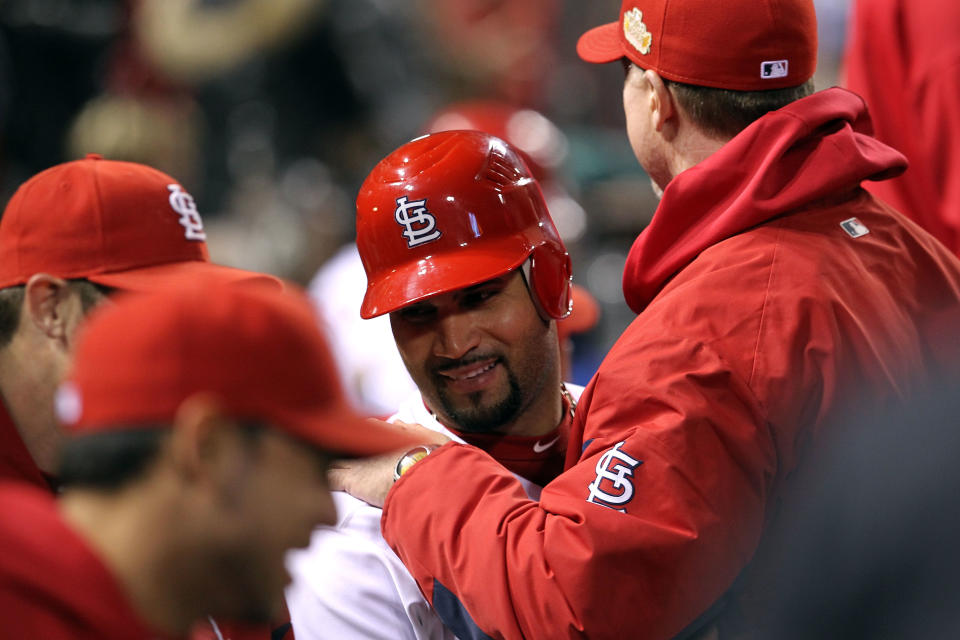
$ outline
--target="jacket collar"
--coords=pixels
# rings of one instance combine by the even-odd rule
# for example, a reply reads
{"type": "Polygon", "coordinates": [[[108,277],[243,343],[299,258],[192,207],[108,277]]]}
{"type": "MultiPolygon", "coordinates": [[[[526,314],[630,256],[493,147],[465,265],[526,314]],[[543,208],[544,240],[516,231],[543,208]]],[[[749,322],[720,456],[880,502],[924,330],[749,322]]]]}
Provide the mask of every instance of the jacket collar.
{"type": "Polygon", "coordinates": [[[676,176],[668,185],[650,225],[637,237],[628,256],[622,281],[626,302],[639,314],[673,276],[707,248],[723,240],[778,217],[854,191],[864,179],[883,180],[897,176],[907,168],[906,157],[873,138],[870,120],[863,100],[855,94],[837,87],[808,96],[757,120],[706,160],[676,176]]]}

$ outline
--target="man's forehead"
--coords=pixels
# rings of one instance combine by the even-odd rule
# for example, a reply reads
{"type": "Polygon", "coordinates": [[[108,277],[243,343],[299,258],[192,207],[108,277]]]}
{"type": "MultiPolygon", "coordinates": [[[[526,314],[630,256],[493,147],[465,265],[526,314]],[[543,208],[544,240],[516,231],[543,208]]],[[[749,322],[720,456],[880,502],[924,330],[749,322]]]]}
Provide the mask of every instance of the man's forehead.
{"type": "Polygon", "coordinates": [[[488,286],[506,284],[517,276],[519,272],[515,270],[501,275],[452,292],[453,294],[468,292],[488,286]]]}
{"type": "Polygon", "coordinates": [[[452,302],[465,295],[490,287],[505,287],[520,274],[520,270],[514,270],[475,284],[451,291],[440,293],[412,303],[396,310],[398,313],[408,309],[412,309],[436,306],[444,304],[446,302],[452,302]]]}

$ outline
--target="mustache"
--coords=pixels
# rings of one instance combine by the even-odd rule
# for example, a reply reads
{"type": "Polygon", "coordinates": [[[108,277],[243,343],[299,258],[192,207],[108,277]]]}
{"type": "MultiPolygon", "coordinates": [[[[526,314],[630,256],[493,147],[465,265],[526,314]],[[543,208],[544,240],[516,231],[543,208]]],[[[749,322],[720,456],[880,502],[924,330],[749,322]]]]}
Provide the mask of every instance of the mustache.
{"type": "Polygon", "coordinates": [[[438,375],[447,371],[474,364],[480,362],[492,360],[498,362],[502,361],[502,355],[494,353],[488,353],[486,354],[477,354],[455,359],[445,358],[441,357],[437,359],[437,363],[431,366],[430,370],[433,375],[438,375]]]}

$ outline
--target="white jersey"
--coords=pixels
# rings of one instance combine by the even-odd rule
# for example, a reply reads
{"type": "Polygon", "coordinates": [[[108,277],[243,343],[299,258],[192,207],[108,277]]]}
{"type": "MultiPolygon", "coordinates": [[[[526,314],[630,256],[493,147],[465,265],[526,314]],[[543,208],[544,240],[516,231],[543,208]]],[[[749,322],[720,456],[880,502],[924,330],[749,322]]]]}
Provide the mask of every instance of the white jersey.
{"type": "MultiPolygon", "coordinates": [[[[319,527],[314,533],[308,548],[288,552],[286,564],[292,580],[285,593],[295,637],[299,640],[341,639],[410,640],[429,640],[454,639],[454,634],[444,626],[400,560],[383,539],[380,530],[381,510],[342,492],[333,492],[339,519],[334,527],[319,527]]],[[[444,434],[459,442],[463,441],[440,424],[426,408],[417,392],[405,400],[391,420],[416,423],[444,434]]],[[[525,479],[518,477],[531,499],[539,499],[540,487],[525,479]]],[[[584,388],[567,383],[567,388],[573,398],[577,400],[584,388]]]]}
{"type": "Polygon", "coordinates": [[[308,291],[321,319],[340,374],[344,390],[354,404],[365,413],[380,416],[390,415],[407,397],[418,392],[401,359],[390,327],[389,317],[385,315],[363,320],[359,314],[367,284],[366,277],[356,245],[350,244],[343,247],[319,269],[309,285],[308,291]]]}

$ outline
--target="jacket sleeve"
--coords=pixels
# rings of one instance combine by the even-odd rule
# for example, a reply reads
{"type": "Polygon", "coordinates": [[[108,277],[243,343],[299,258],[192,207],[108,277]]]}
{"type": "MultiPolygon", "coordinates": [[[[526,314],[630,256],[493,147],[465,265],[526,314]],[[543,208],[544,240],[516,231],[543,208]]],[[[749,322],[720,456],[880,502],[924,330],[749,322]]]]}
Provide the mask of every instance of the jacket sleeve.
{"type": "Polygon", "coordinates": [[[671,638],[692,623],[726,591],[755,550],[764,520],[768,489],[776,472],[775,449],[759,403],[746,385],[712,350],[690,340],[653,341],[608,357],[581,400],[570,446],[582,445],[582,454],[568,457],[568,469],[544,488],[540,502],[528,500],[514,478],[482,450],[449,444],[429,456],[401,478],[387,497],[382,522],[383,536],[401,558],[446,623],[461,638],[671,638]]]}

